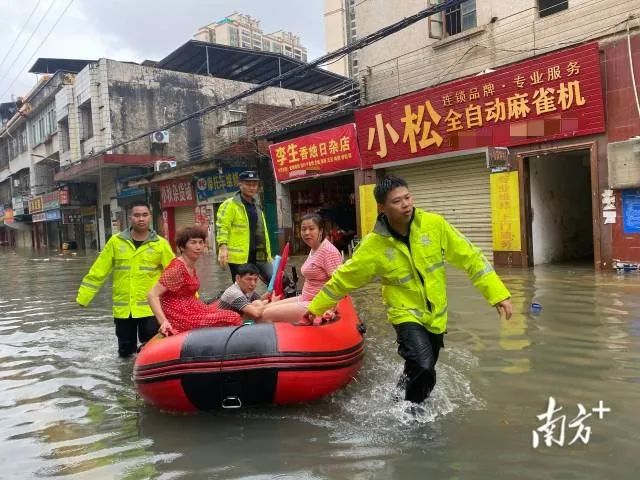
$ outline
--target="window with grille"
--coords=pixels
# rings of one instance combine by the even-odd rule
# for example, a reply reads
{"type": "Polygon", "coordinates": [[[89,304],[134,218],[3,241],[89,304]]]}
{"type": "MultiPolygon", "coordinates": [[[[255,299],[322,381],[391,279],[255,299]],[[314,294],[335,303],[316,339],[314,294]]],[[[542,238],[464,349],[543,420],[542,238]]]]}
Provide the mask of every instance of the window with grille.
{"type": "MultiPolygon", "coordinates": [[[[476,4],[475,0],[465,0],[445,9],[445,11],[432,15],[429,19],[429,38],[441,39],[447,36],[455,35],[477,26],[476,8],[476,4]]],[[[434,6],[442,3],[443,0],[429,0],[429,5],[434,6]]]]}
{"type": "Polygon", "coordinates": [[[239,46],[240,42],[239,36],[237,28],[230,28],[229,31],[229,42],[231,46],[239,46]]]}
{"type": "Polygon", "coordinates": [[[80,115],[81,129],[81,140],[86,140],[93,137],[92,111],[90,101],[86,103],[80,107],[79,111],[80,115]]]}
{"type": "Polygon", "coordinates": [[[445,10],[444,14],[445,18],[445,28],[447,35],[454,35],[471,28],[476,27],[476,9],[475,0],[466,0],[445,10]]]}
{"type": "Polygon", "coordinates": [[[59,131],[61,136],[60,141],[61,148],[62,152],[66,152],[70,150],[70,140],[69,131],[68,118],[65,118],[59,122],[59,131]]]}
{"type": "Polygon", "coordinates": [[[568,10],[568,0],[538,0],[538,4],[539,14],[541,18],[557,13],[564,10],[568,10]]]}

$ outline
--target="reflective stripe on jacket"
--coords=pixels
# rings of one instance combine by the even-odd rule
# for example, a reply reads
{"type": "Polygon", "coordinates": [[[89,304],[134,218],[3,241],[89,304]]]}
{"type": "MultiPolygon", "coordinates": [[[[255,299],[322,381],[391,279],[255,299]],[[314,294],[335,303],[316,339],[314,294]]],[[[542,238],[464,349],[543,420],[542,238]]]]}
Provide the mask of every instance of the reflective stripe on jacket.
{"type": "Polygon", "coordinates": [[[147,294],[158,280],[163,270],[175,256],[168,242],[151,230],[148,239],[136,250],[129,229],[111,237],[87,274],[83,279],[78,292],[76,300],[80,305],[86,306],[92,301],[111,272],[113,272],[113,317],[118,318],[138,318],[154,315],[147,301],[147,294]]]}
{"type": "MultiPolygon", "coordinates": [[[[243,264],[247,262],[249,257],[250,239],[250,226],[247,212],[239,192],[232,197],[224,201],[217,211],[216,226],[216,241],[218,246],[225,244],[228,251],[228,262],[235,264],[243,264]]],[[[260,205],[257,200],[255,204],[259,217],[262,221],[263,233],[265,242],[266,262],[272,261],[270,243],[265,216],[260,205]]]]}
{"type": "Polygon", "coordinates": [[[410,252],[406,245],[392,236],[381,215],[378,220],[373,231],[362,240],[350,260],[338,268],[309,306],[308,310],[317,315],[332,307],[345,295],[369,282],[377,276],[381,279],[383,300],[387,308],[387,318],[393,324],[416,322],[424,324],[428,330],[436,334],[444,332],[447,326],[447,301],[445,261],[465,270],[474,285],[492,305],[509,298],[510,294],[480,249],[472,244],[441,216],[416,208],[410,231],[410,252]]]}

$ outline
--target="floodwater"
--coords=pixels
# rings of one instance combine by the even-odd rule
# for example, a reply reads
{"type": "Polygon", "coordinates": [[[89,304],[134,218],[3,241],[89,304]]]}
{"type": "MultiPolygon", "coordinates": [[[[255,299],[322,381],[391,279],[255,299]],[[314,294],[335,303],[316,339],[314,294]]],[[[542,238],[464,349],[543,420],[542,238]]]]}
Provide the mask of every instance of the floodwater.
{"type": "MultiPolygon", "coordinates": [[[[393,400],[402,363],[395,352],[393,329],[385,323],[378,285],[370,285],[353,296],[368,329],[366,361],[357,379],[341,391],[315,404],[176,416],[155,411],[140,402],[131,379],[132,362],[117,359],[108,287],[104,289],[88,310],[74,305],[76,287],[95,257],[35,254],[0,247],[0,478],[143,479],[403,479],[426,478],[469,479],[568,479],[637,478],[640,467],[640,274],[595,274],[590,267],[570,265],[501,272],[512,293],[515,313],[511,321],[501,321],[460,272],[450,271],[450,322],[438,368],[438,385],[423,410],[412,413],[405,402],[393,400]],[[550,397],[554,397],[558,410],[546,421],[537,417],[546,413],[550,397]],[[554,427],[551,446],[545,444],[544,426],[554,427]],[[592,411],[601,401],[606,413],[592,411]],[[543,309],[531,311],[532,302],[541,304],[543,309]],[[538,448],[532,447],[535,434],[539,436],[538,448]]],[[[229,276],[213,265],[213,256],[200,260],[204,293],[215,293],[229,276]]]]}

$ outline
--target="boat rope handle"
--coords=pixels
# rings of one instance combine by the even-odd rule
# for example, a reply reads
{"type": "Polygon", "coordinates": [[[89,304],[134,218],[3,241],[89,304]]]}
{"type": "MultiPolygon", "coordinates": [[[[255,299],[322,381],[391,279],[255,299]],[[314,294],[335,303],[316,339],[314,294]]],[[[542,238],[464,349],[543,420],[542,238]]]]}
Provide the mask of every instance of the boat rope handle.
{"type": "MultiPolygon", "coordinates": [[[[228,396],[221,400],[221,404],[222,408],[241,408],[242,403],[239,397],[235,396],[228,396]],[[226,404],[227,400],[234,401],[238,402],[235,404],[226,404]]],[[[234,328],[230,333],[224,344],[223,354],[221,359],[220,368],[220,373],[222,374],[223,365],[226,359],[228,345],[233,335],[240,329],[245,326],[245,323],[234,328]]],[[[222,388],[224,389],[227,380],[231,377],[227,374],[223,376],[222,388]]]]}
{"type": "Polygon", "coordinates": [[[227,409],[237,409],[242,407],[242,403],[239,397],[235,396],[228,396],[223,399],[221,404],[222,408],[227,409]]]}

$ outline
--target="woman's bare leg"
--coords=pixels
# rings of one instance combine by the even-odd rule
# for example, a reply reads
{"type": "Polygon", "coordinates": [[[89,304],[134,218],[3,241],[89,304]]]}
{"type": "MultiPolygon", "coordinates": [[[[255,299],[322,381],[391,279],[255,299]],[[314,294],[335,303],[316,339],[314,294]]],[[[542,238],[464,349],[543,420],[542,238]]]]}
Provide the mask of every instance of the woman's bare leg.
{"type": "Polygon", "coordinates": [[[298,297],[289,297],[291,298],[281,299],[276,301],[268,304],[265,309],[268,309],[278,305],[282,305],[284,304],[298,302],[298,297]]]}
{"type": "Polygon", "coordinates": [[[275,302],[269,305],[264,311],[261,317],[260,321],[269,323],[276,322],[285,322],[294,323],[300,321],[306,310],[309,303],[301,300],[297,297],[275,302]]]}

